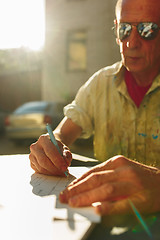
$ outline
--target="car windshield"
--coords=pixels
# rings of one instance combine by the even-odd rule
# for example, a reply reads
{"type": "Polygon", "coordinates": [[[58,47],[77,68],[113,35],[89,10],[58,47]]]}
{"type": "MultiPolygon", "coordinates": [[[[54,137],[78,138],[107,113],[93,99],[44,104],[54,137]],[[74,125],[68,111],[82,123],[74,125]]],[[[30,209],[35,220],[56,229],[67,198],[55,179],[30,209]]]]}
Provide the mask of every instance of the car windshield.
{"type": "Polygon", "coordinates": [[[29,113],[36,112],[44,112],[46,109],[48,105],[48,103],[44,102],[34,102],[30,103],[27,103],[18,108],[13,112],[16,114],[29,113]]]}

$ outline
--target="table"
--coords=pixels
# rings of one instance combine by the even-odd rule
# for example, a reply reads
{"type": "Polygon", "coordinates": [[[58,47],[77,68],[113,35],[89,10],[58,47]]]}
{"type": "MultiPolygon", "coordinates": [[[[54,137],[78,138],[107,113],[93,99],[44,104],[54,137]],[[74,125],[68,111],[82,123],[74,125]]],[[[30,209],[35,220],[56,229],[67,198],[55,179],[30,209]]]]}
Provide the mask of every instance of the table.
{"type": "MultiPolygon", "coordinates": [[[[133,219],[127,216],[124,217],[120,216],[107,217],[103,218],[101,223],[96,224],[86,219],[83,221],[53,220],[53,211],[55,207],[55,196],[51,195],[46,195],[40,196],[34,193],[34,190],[32,182],[32,177],[34,176],[34,172],[30,167],[29,159],[27,154],[22,155],[4,155],[0,156],[0,239],[5,240],[47,240],[62,240],[60,239],[73,240],[83,239],[92,240],[99,240],[103,239],[110,240],[135,240],[150,239],[139,224],[133,215],[133,219]]],[[[154,240],[160,240],[160,213],[151,215],[145,217],[146,224],[148,224],[154,240]]],[[[88,158],[82,159],[81,163],[89,164],[90,160],[88,158]]],[[[75,154],[76,166],[79,156],[75,154]]],[[[91,163],[93,164],[97,164],[96,160],[91,163]]]]}
{"type": "Polygon", "coordinates": [[[31,184],[34,173],[30,166],[29,157],[26,153],[23,155],[6,155],[0,156],[0,239],[5,240],[43,240],[47,240],[56,239],[60,240],[65,238],[66,239],[75,240],[84,238],[85,239],[89,231],[93,228],[94,224],[90,221],[86,219],[83,221],[77,221],[61,220],[53,221],[53,210],[55,206],[55,202],[56,200],[54,195],[39,196],[34,193],[33,184],[31,184]]]}

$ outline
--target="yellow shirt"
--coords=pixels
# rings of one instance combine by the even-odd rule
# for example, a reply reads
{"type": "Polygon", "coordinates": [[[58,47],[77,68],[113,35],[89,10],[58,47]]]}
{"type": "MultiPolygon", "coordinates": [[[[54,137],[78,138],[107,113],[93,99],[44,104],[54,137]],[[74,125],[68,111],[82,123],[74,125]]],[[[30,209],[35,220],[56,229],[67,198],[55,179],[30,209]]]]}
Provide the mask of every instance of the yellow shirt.
{"type": "Polygon", "coordinates": [[[94,134],[94,153],[97,160],[104,161],[113,156],[120,154],[130,158],[149,165],[160,166],[160,75],[157,76],[152,85],[146,94],[139,108],[137,108],[135,104],[129,96],[124,79],[124,72],[125,70],[120,61],[112,66],[107,67],[102,69],[97,72],[81,87],[76,96],[75,100],[64,108],[64,114],[83,129],[81,137],[86,138],[94,134]]]}

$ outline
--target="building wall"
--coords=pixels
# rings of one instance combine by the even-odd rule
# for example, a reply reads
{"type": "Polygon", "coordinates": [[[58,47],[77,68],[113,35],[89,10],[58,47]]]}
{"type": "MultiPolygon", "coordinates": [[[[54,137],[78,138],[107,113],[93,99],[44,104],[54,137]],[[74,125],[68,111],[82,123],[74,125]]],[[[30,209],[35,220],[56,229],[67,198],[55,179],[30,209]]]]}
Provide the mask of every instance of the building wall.
{"type": "Polygon", "coordinates": [[[29,51],[28,49],[22,48],[12,49],[0,49],[0,109],[12,111],[19,106],[25,102],[32,101],[41,100],[41,94],[42,66],[42,62],[41,64],[43,54],[40,52],[29,51]]]}
{"type": "Polygon", "coordinates": [[[34,71],[18,72],[14,72],[2,75],[0,73],[0,109],[2,109],[12,111],[14,110],[22,104],[29,101],[36,101],[41,100],[41,70],[38,69],[34,71]]]}
{"type": "Polygon", "coordinates": [[[46,0],[46,39],[45,54],[43,68],[42,93],[42,98],[46,100],[69,101],[73,99],[78,89],[93,73],[103,67],[111,64],[120,59],[118,48],[116,44],[114,35],[111,29],[113,25],[114,16],[114,9],[116,1],[117,0],[46,0]],[[80,29],[85,29],[87,34],[87,68],[83,71],[69,71],[66,69],[67,59],[67,37],[69,31],[77,30],[80,29]]]}

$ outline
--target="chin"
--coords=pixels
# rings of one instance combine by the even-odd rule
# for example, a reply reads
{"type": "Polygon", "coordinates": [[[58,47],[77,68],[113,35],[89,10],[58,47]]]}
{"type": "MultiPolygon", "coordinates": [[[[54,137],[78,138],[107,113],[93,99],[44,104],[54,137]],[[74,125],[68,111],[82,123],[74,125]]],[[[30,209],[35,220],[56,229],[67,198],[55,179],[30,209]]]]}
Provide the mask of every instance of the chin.
{"type": "Polygon", "coordinates": [[[125,67],[130,71],[142,71],[142,70],[144,67],[144,62],[142,58],[138,57],[132,57],[126,56],[124,57],[123,55],[123,60],[122,60],[124,64],[125,67]]]}
{"type": "Polygon", "coordinates": [[[131,72],[138,73],[143,72],[143,70],[137,67],[138,68],[134,67],[128,66],[125,65],[126,69],[131,72]]]}
{"type": "Polygon", "coordinates": [[[128,71],[133,72],[135,72],[136,73],[145,71],[144,66],[143,64],[143,66],[139,63],[133,62],[135,63],[128,63],[127,60],[124,64],[124,65],[128,71]]]}

